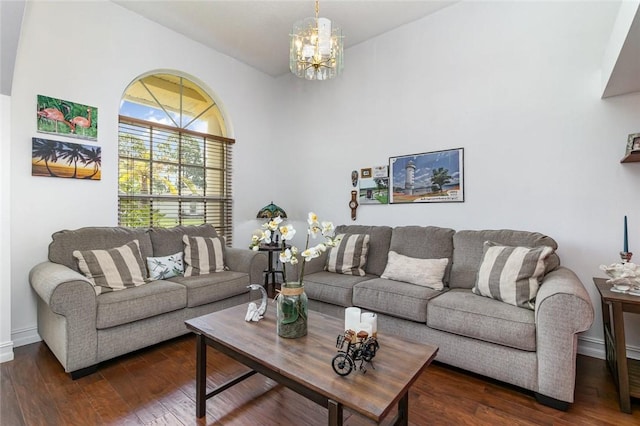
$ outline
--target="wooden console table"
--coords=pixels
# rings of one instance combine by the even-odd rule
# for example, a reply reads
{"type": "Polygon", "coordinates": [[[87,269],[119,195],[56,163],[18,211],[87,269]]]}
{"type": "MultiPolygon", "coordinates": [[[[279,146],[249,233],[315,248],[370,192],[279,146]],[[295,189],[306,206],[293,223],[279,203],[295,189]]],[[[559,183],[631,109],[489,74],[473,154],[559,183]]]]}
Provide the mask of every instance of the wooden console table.
{"type": "Polygon", "coordinates": [[[599,292],[601,297],[605,344],[607,364],[618,387],[620,408],[624,413],[631,413],[631,397],[640,397],[640,361],[627,358],[623,314],[625,312],[640,314],[640,297],[610,291],[611,285],[606,283],[606,279],[600,278],[593,278],[594,282],[599,292]]]}

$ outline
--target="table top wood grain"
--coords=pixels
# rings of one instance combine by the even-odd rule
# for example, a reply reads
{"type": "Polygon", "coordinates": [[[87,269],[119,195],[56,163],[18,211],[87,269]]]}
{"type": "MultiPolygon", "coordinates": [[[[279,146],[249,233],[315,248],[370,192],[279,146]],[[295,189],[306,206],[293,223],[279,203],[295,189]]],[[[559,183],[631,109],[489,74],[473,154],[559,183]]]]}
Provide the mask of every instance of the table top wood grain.
{"type": "Polygon", "coordinates": [[[289,339],[278,337],[276,330],[275,307],[269,305],[264,319],[258,322],[245,322],[246,306],[240,305],[231,308],[185,321],[189,329],[210,339],[312,390],[325,396],[366,417],[378,422],[384,418],[434,358],[439,350],[436,346],[409,341],[381,333],[377,337],[380,347],[373,361],[373,366],[369,363],[366,374],[356,369],[347,376],[338,376],[332,369],[332,359],[337,354],[336,341],[338,336],[344,332],[344,321],[313,311],[309,312],[308,335],[297,339],[289,339]]]}

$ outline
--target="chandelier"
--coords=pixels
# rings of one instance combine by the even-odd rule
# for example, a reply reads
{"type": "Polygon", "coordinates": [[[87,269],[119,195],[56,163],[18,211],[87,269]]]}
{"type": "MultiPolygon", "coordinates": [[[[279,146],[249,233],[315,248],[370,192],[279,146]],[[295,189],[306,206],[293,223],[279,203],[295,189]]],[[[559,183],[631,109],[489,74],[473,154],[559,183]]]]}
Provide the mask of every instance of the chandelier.
{"type": "Polygon", "coordinates": [[[290,71],[298,77],[310,80],[325,80],[333,78],[342,72],[343,66],[343,39],[341,29],[335,26],[332,28],[331,21],[326,18],[319,18],[319,1],[315,0],[315,18],[310,17],[296,22],[290,35],[290,71]]]}

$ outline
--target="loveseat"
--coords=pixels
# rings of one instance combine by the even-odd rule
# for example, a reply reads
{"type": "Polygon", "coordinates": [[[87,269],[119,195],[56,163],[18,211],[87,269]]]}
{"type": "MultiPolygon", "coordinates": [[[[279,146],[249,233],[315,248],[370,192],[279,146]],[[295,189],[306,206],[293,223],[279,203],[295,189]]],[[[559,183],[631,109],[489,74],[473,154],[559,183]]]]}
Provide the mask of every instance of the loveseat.
{"type": "Polygon", "coordinates": [[[94,372],[98,363],[186,333],[185,320],[250,301],[249,283],[262,283],[263,272],[267,266],[266,254],[241,249],[225,247],[218,242],[216,273],[202,269],[192,270],[184,276],[169,270],[154,271],[156,263],[177,254],[185,254],[185,268],[202,266],[207,254],[204,247],[187,251],[188,241],[195,245],[198,241],[221,242],[214,228],[209,225],[160,228],[90,227],[53,233],[48,252],[48,261],[38,264],[31,270],[29,280],[37,296],[38,333],[66,370],[75,378],[94,372]],[[94,268],[92,260],[100,259],[105,277],[110,266],[120,263],[127,265],[123,273],[124,289],[118,290],[119,281],[110,287],[99,285],[104,277],[82,273],[80,266],[94,268]],[[156,279],[134,280],[139,271],[143,275],[155,275],[156,279]],[[135,254],[137,244],[139,256],[135,254]]]}
{"type": "MultiPolygon", "coordinates": [[[[398,227],[350,225],[336,227],[336,234],[354,235],[369,235],[363,276],[352,274],[352,270],[328,272],[328,251],[305,265],[304,285],[309,301],[309,308],[342,318],[346,307],[354,306],[378,313],[378,331],[439,346],[438,361],[511,384],[534,392],[539,402],[564,410],[574,399],[577,335],[592,326],[594,311],[587,291],[574,273],[561,265],[556,253],[557,245],[553,239],[536,232],[506,230],[460,231],[430,226],[408,226],[398,227]],[[494,262],[493,269],[487,269],[489,248],[495,246],[536,248],[543,258],[538,274],[541,286],[527,306],[519,306],[474,293],[473,289],[479,276],[484,276],[490,287],[501,280],[498,262],[494,262]],[[441,290],[395,279],[383,279],[391,255],[406,259],[448,259],[440,273],[441,290]]],[[[395,264],[396,273],[412,276],[402,264],[395,264]]],[[[384,336],[379,339],[384,348],[384,336]]]]}

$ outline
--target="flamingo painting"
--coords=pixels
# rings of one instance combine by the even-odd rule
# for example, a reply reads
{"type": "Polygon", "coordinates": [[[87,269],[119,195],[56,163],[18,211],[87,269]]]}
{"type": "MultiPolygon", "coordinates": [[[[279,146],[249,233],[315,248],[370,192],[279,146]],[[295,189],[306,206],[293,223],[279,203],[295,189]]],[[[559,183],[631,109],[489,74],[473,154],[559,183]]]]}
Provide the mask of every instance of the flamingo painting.
{"type": "Polygon", "coordinates": [[[76,126],[78,126],[83,129],[81,134],[85,135],[86,129],[90,127],[91,127],[91,113],[92,109],[91,108],[87,108],[87,117],[78,116],[71,119],[70,121],[76,126]]]}
{"type": "Polygon", "coordinates": [[[37,113],[38,116],[51,121],[55,121],[56,131],[58,133],[58,122],[62,122],[66,124],[71,130],[71,132],[75,132],[75,125],[70,122],[66,120],[64,114],[59,110],[55,108],[42,108],[37,113]]]}
{"type": "Polygon", "coordinates": [[[63,135],[69,137],[91,140],[97,140],[98,132],[97,126],[98,122],[98,108],[94,106],[86,105],[52,97],[41,95],[37,95],[37,131],[43,133],[63,135]]]}

